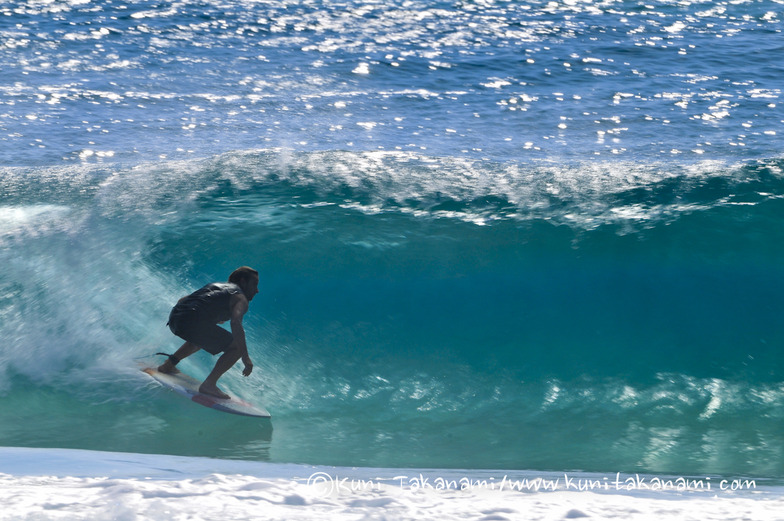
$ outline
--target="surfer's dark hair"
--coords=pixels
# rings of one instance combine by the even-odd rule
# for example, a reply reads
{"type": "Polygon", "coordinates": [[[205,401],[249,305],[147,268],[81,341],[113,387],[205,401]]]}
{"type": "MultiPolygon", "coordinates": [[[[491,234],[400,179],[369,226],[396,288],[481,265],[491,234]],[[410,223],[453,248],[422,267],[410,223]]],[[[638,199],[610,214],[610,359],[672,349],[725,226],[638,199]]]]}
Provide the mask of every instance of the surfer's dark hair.
{"type": "Polygon", "coordinates": [[[253,276],[259,277],[258,271],[254,269],[247,266],[243,266],[233,271],[229,277],[228,281],[231,283],[238,284],[249,279],[253,276]]]}

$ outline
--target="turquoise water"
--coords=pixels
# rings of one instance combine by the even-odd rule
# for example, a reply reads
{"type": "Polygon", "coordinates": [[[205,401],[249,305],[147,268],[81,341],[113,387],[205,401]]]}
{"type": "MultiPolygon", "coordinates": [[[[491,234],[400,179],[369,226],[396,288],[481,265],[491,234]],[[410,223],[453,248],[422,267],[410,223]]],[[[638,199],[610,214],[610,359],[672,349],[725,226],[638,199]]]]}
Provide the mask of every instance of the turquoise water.
{"type": "MultiPolygon", "coordinates": [[[[782,350],[784,197],[779,62],[767,57],[782,49],[781,20],[774,2],[718,3],[331,2],[75,3],[0,6],[0,66],[9,80],[0,89],[0,393],[0,445],[79,448],[350,466],[481,468],[771,476],[784,476],[782,350]],[[269,409],[271,423],[227,416],[187,402],[157,386],[137,368],[179,345],[164,323],[176,299],[245,263],[261,271],[260,290],[245,321],[256,372],[245,380],[235,368],[221,380],[226,388],[269,409]]],[[[202,352],[183,362],[186,372],[205,376],[214,360],[202,352]]]]}
{"type": "MultiPolygon", "coordinates": [[[[784,275],[781,265],[781,163],[771,162],[717,173],[692,171],[591,201],[593,215],[570,208],[584,204],[579,198],[521,217],[529,206],[482,193],[469,199],[424,192],[399,202],[331,174],[302,170],[301,163],[317,162],[327,168],[370,161],[378,179],[402,193],[410,182],[419,185],[422,158],[351,153],[292,157],[283,169],[278,152],[248,152],[192,163],[143,166],[111,173],[97,167],[7,171],[4,183],[15,196],[4,212],[2,293],[4,394],[0,434],[5,445],[72,447],[346,465],[561,469],[780,474],[782,335],[779,323],[784,275]],[[220,415],[163,391],[135,368],[154,352],[179,345],[164,326],[170,304],[205,281],[224,279],[234,265],[251,263],[260,270],[262,289],[245,321],[257,372],[245,381],[236,369],[224,378],[228,388],[267,407],[274,414],[271,424],[220,415]]],[[[186,371],[204,377],[213,359],[200,353],[185,362],[186,371]]]]}

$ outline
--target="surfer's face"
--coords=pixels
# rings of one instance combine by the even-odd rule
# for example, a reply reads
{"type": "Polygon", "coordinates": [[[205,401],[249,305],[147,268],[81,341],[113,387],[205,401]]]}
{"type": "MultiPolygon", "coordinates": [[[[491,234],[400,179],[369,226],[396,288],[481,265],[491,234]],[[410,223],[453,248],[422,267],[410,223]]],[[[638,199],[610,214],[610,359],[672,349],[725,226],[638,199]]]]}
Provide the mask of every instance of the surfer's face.
{"type": "Polygon", "coordinates": [[[251,301],[256,294],[258,294],[258,290],[259,276],[251,276],[242,283],[241,288],[248,301],[251,301]]]}

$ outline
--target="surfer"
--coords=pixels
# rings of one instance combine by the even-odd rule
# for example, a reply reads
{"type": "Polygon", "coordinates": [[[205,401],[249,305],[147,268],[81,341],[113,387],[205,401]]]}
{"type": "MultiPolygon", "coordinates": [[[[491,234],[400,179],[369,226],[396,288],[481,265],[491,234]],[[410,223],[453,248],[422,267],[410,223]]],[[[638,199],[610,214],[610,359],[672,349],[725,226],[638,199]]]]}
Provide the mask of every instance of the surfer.
{"type": "Polygon", "coordinates": [[[225,399],[230,397],[217,387],[217,380],[241,358],[244,364],[243,375],[248,377],[254,368],[248,353],[242,320],[248,309],[249,303],[258,292],[259,275],[257,271],[244,265],[232,272],[227,283],[212,283],[179,300],[170,313],[168,326],[175,335],[185,340],[185,343],[157,369],[163,373],[177,373],[176,365],[183,359],[202,349],[214,355],[222,353],[211,372],[200,386],[199,392],[225,399]],[[217,325],[229,319],[231,332],[217,325]]]}

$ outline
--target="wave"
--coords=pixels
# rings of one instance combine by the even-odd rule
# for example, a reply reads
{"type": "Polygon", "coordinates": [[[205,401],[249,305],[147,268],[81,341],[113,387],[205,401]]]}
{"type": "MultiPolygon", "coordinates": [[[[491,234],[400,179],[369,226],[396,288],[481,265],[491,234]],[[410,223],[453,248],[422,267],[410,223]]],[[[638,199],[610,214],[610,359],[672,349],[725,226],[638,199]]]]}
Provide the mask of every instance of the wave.
{"type": "MultiPolygon", "coordinates": [[[[205,160],[137,165],[2,170],[0,214],[0,367],[5,404],[0,444],[78,447],[349,465],[528,468],[553,469],[744,472],[783,476],[784,456],[776,448],[775,424],[784,394],[778,320],[782,312],[782,159],[772,159],[741,164],[497,163],[406,154],[261,150],[233,152],[205,160]],[[246,320],[257,371],[248,381],[231,371],[222,381],[235,392],[263,403],[273,413],[275,432],[229,421],[223,424],[160,391],[136,368],[154,352],[177,347],[164,325],[169,308],[180,296],[247,263],[261,270],[262,289],[246,320]],[[189,431],[203,434],[186,446],[180,440],[189,431]]],[[[196,355],[186,362],[193,376],[205,376],[213,359],[196,355]]]]}

